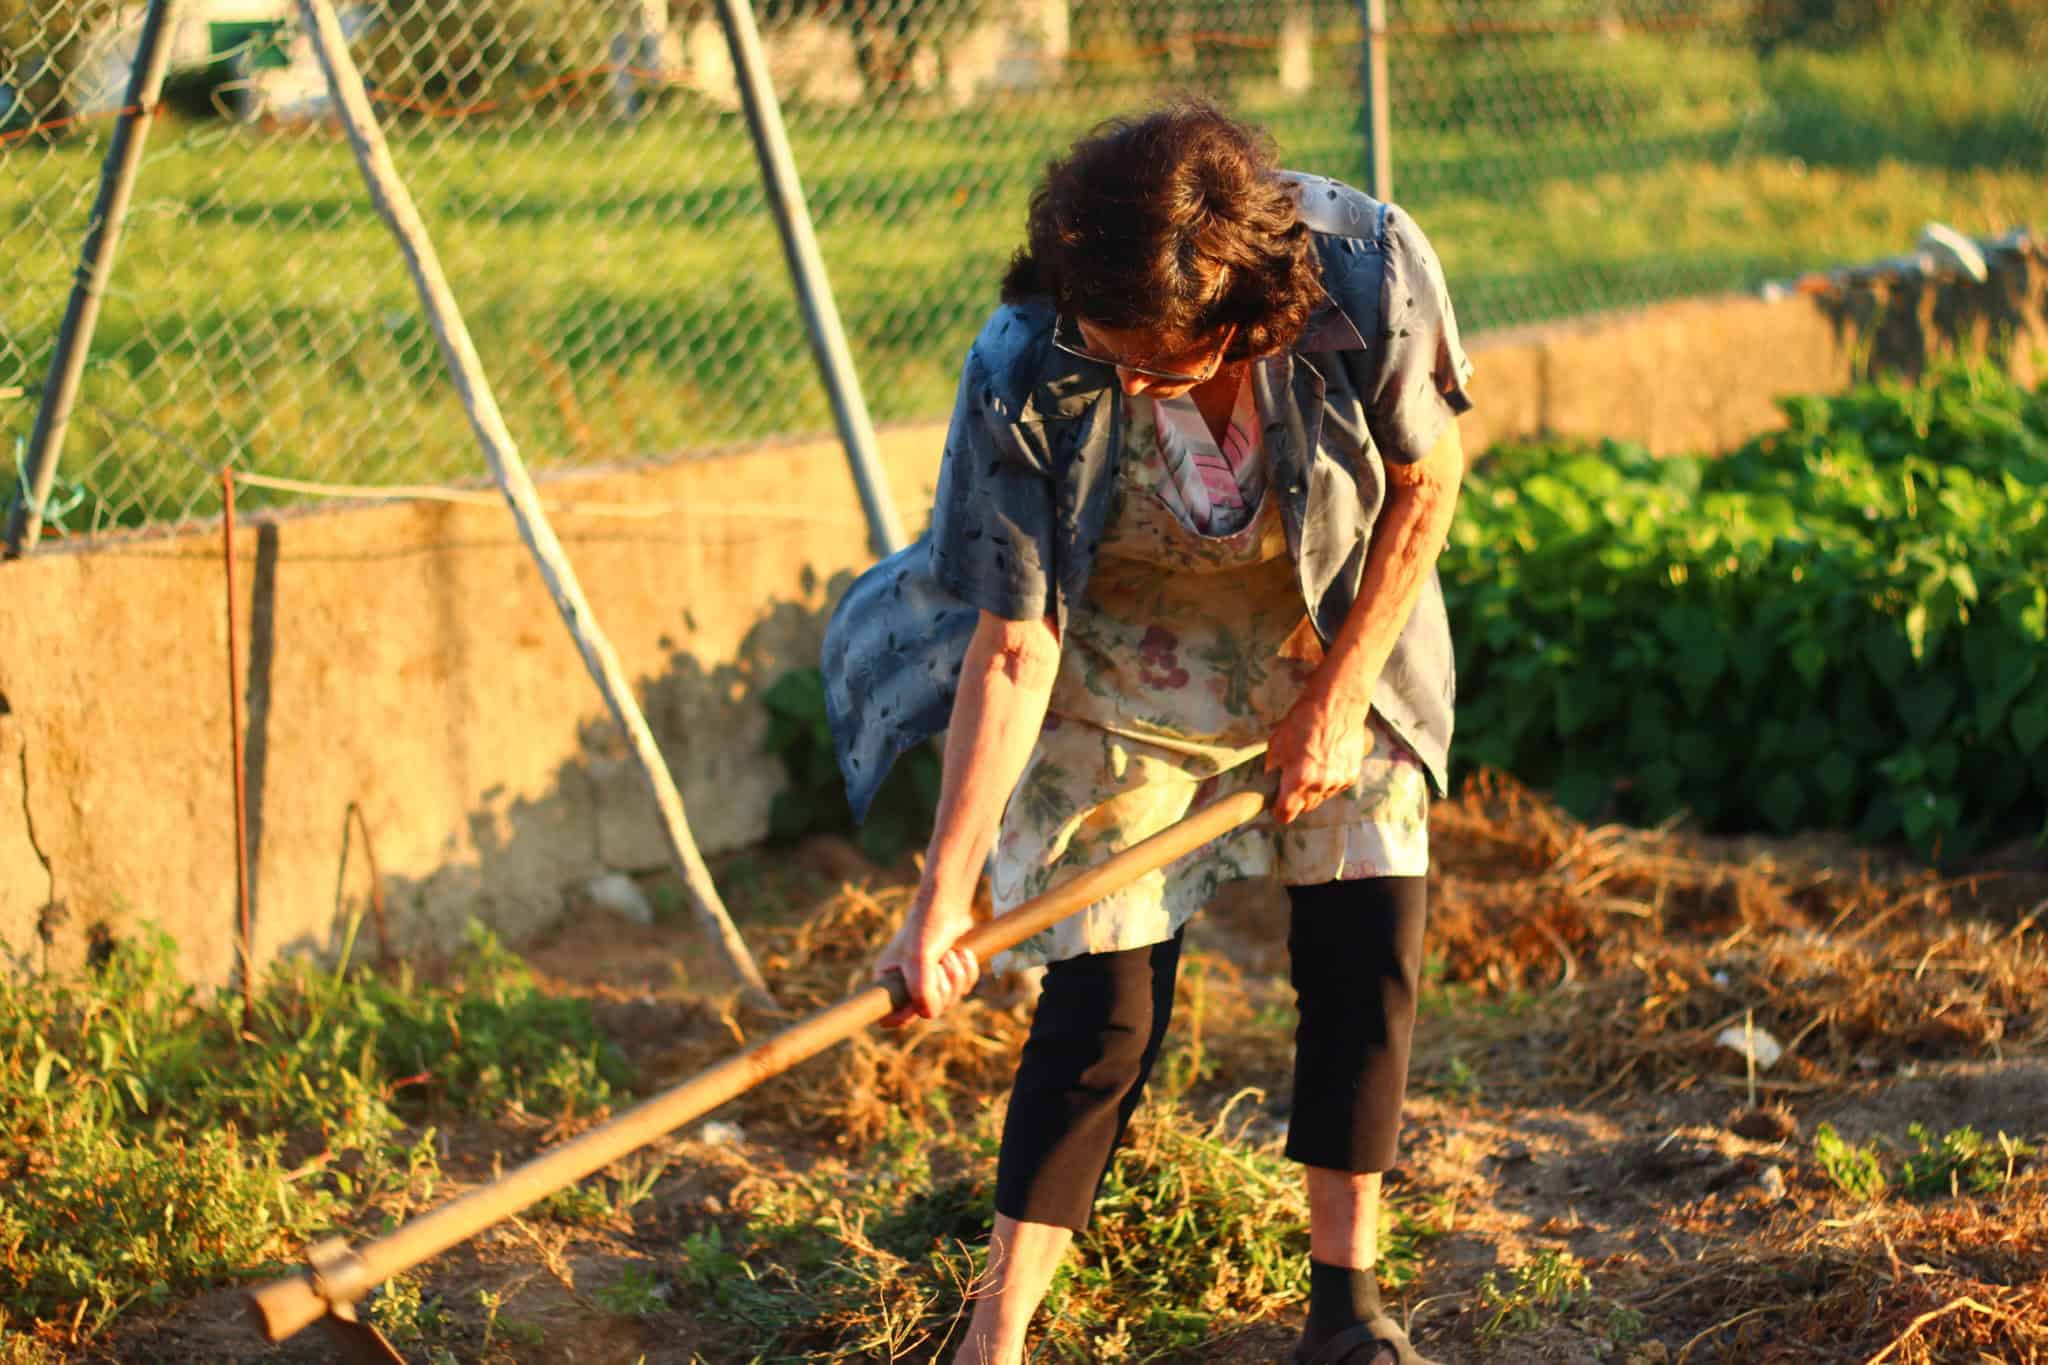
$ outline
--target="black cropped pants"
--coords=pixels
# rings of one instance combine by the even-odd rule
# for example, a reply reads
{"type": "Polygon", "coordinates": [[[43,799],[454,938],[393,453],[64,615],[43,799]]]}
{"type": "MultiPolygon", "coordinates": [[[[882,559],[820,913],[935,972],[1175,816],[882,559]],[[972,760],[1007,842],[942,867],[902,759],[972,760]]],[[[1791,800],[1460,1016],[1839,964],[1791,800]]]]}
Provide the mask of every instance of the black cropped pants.
{"type": "MultiPolygon", "coordinates": [[[[1425,878],[1409,876],[1289,887],[1291,979],[1298,1002],[1293,1101],[1285,1154],[1301,1164],[1349,1172],[1383,1171],[1394,1164],[1416,1006],[1426,909],[1425,878]]],[[[1012,1091],[998,1159],[996,1210],[1016,1220],[1081,1229],[1160,1050],[1172,1009],[1182,936],[1161,944],[1064,960],[1050,965],[1012,1091]]]]}

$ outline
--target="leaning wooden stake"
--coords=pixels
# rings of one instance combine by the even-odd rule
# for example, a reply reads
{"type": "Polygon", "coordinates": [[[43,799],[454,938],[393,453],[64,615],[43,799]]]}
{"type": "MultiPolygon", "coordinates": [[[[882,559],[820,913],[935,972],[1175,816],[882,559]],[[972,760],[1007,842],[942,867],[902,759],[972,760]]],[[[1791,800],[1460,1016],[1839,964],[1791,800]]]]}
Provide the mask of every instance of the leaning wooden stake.
{"type": "Polygon", "coordinates": [[[234,867],[241,955],[242,1034],[252,1035],[254,1027],[254,987],[257,965],[253,950],[251,905],[248,887],[248,853],[245,746],[241,710],[241,677],[236,620],[235,529],[234,474],[230,468],[221,473],[223,505],[223,558],[225,575],[227,659],[233,793],[234,867]]]}
{"type": "Polygon", "coordinates": [[[613,716],[626,735],[654,794],[666,838],[703,926],[715,937],[732,969],[752,996],[772,1006],[773,1000],[747,946],[731,922],[688,828],[681,796],[639,708],[616,654],[598,627],[566,555],[554,533],[499,408],[428,233],[390,155],[330,0],[300,0],[300,8],[339,116],[356,155],[372,199],[399,244],[465,410],[544,579],[613,716]]]}
{"type": "Polygon", "coordinates": [[[150,126],[161,97],[173,43],[172,0],[150,0],[143,18],[130,79],[105,160],[96,200],[21,469],[22,495],[8,518],[0,558],[17,558],[35,549],[100,311],[109,286],[150,126]]]}
{"type": "MultiPolygon", "coordinates": [[[[603,1167],[902,1008],[907,1001],[903,979],[893,974],[886,983],[872,986],[626,1112],[595,1129],[357,1250],[335,1239],[308,1249],[311,1269],[245,1293],[258,1330],[271,1342],[281,1341],[330,1314],[343,1314],[373,1287],[603,1167]]],[[[982,962],[1212,840],[1253,820],[1265,809],[1265,798],[1252,791],[1229,796],[1009,913],[977,927],[961,941],[982,962]]]]}
{"type": "Polygon", "coordinates": [[[248,1037],[256,1028],[256,937],[250,933],[250,797],[248,793],[248,761],[242,752],[242,651],[236,642],[236,471],[224,468],[221,472],[221,567],[227,571],[227,732],[231,738],[227,747],[236,783],[236,923],[242,927],[242,1033],[248,1037]]]}

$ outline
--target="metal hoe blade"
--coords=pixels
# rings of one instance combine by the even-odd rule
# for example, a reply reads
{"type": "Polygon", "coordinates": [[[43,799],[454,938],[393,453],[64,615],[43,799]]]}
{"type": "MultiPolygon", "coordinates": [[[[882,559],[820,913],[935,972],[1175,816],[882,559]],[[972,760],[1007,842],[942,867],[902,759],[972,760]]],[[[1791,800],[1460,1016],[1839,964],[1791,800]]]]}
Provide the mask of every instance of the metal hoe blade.
{"type": "Polygon", "coordinates": [[[359,1319],[351,1306],[338,1306],[321,1320],[339,1355],[353,1365],[406,1365],[405,1361],[376,1327],[359,1319]]]}
{"type": "Polygon", "coordinates": [[[407,1365],[403,1358],[375,1326],[359,1319],[354,1304],[370,1288],[362,1263],[345,1239],[336,1237],[309,1246],[306,1257],[317,1290],[331,1305],[321,1322],[340,1355],[352,1365],[407,1365]]]}

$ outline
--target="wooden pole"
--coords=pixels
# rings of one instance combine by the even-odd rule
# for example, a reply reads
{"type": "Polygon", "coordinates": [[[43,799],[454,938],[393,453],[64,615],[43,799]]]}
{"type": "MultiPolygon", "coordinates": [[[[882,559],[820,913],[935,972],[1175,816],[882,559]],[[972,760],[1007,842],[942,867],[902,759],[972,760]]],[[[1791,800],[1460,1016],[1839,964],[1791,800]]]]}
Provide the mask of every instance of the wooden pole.
{"type": "Polygon", "coordinates": [[[236,614],[234,473],[231,469],[222,471],[224,571],[225,575],[227,651],[234,807],[234,867],[240,931],[243,1007],[242,1030],[246,1035],[254,1026],[253,999],[256,967],[253,951],[252,920],[248,884],[248,855],[245,746],[241,712],[241,675],[236,614]]]}
{"type": "Polygon", "coordinates": [[[394,163],[329,0],[300,0],[301,14],[373,202],[397,240],[468,417],[541,574],[616,722],[625,734],[654,795],[666,841],[701,921],[752,998],[772,1007],[775,1003],[746,945],[731,920],[690,833],[681,796],[639,708],[615,652],[597,624],[568,559],[553,530],[499,408],[426,227],[394,163]]]}
{"type": "MultiPolygon", "coordinates": [[[[371,1288],[599,1169],[906,1006],[908,993],[901,977],[893,973],[885,983],[872,986],[617,1116],[606,1123],[352,1252],[328,1242],[308,1250],[321,1272],[305,1271],[246,1292],[244,1298],[258,1328],[271,1343],[281,1341],[367,1293],[371,1288]]],[[[1267,799],[1255,792],[1241,792],[1216,802],[1005,915],[978,926],[960,941],[982,962],[1096,902],[1142,876],[1251,821],[1265,809],[1267,799]]]]}

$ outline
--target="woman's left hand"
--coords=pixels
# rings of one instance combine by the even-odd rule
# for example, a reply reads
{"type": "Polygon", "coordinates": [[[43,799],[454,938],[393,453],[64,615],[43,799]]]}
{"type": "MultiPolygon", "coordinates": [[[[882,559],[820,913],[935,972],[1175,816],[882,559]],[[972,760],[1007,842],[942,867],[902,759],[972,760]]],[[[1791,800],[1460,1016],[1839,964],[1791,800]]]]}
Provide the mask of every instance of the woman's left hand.
{"type": "Polygon", "coordinates": [[[1264,769],[1282,774],[1273,811],[1281,824],[1287,824],[1355,784],[1373,744],[1367,722],[1368,708],[1340,704],[1321,688],[1311,686],[1295,703],[1271,734],[1264,769]]]}

